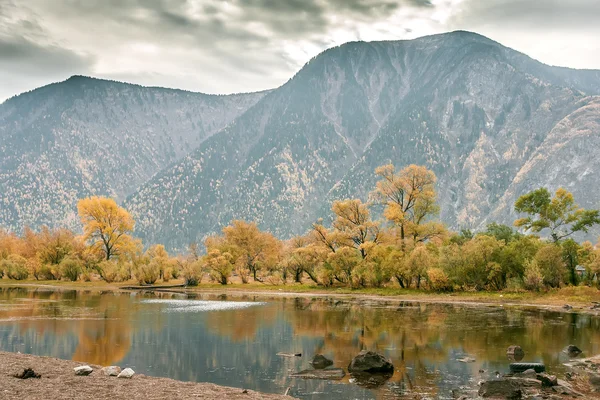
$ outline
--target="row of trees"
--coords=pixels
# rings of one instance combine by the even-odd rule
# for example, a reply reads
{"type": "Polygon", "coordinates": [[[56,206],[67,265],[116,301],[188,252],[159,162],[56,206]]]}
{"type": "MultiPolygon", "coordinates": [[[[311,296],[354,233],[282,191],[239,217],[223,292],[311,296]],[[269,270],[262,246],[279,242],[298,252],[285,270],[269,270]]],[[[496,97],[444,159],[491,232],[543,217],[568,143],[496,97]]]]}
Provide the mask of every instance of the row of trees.
{"type": "Polygon", "coordinates": [[[378,287],[394,285],[404,288],[425,288],[436,291],[525,289],[536,290],[568,284],[592,283],[600,268],[600,251],[589,242],[580,244],[571,237],[577,232],[586,232],[600,221],[599,210],[585,210],[576,204],[571,193],[561,188],[552,196],[546,188],[538,189],[519,198],[515,205],[515,210],[525,216],[514,223],[522,232],[505,225],[489,224],[486,230],[475,234],[468,230],[453,232],[436,219],[439,210],[436,200],[435,173],[421,166],[411,165],[399,171],[387,164],[374,171],[379,179],[367,204],[358,199],[336,200],[332,205],[332,222],[328,224],[318,221],[307,234],[283,241],[259,229],[256,224],[238,220],[223,229],[221,234],[206,238],[203,251],[194,243],[185,255],[170,256],[162,245],[153,245],[144,252],[141,242],[133,237],[134,222],[129,213],[109,198],[93,197],[79,201],[78,211],[83,227],[83,236],[64,229],[34,231],[27,229],[21,237],[0,231],[0,273],[11,279],[91,279],[95,275],[108,282],[135,280],[145,284],[182,278],[189,285],[197,285],[205,277],[223,285],[235,279],[243,283],[252,281],[275,284],[311,282],[321,286],[378,287]],[[373,219],[372,208],[376,204],[383,206],[382,220],[373,219]],[[585,273],[576,270],[579,265],[585,267],[585,273]],[[541,238],[539,233],[547,233],[547,239],[541,238]]]}

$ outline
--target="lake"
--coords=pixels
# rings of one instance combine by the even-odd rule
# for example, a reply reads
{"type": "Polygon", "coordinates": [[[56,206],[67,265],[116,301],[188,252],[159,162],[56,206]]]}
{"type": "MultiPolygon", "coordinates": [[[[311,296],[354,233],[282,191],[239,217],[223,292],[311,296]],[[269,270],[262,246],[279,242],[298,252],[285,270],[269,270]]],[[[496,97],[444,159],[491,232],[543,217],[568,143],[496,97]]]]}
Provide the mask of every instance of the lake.
{"type": "Polygon", "coordinates": [[[544,362],[551,373],[561,375],[566,370],[561,364],[569,359],[561,350],[569,344],[578,345],[587,357],[600,353],[600,318],[595,316],[535,309],[531,308],[472,306],[314,297],[247,296],[237,295],[106,292],[75,290],[28,289],[22,288],[0,288],[0,350],[71,359],[95,364],[129,366],[139,373],[188,381],[211,382],[217,384],[283,394],[289,387],[291,396],[306,399],[361,399],[414,398],[415,394],[431,398],[452,399],[452,389],[476,387],[478,381],[508,371],[507,346],[519,344],[526,353],[523,361],[544,362]],[[375,388],[361,386],[349,375],[340,381],[317,381],[289,377],[294,372],[310,368],[309,361],[315,353],[323,354],[334,361],[333,366],[346,369],[351,359],[363,349],[374,350],[390,357],[395,367],[395,375],[375,388]],[[302,353],[302,357],[281,357],[277,352],[302,353]],[[475,362],[460,362],[465,357],[475,358],[475,362]]]}

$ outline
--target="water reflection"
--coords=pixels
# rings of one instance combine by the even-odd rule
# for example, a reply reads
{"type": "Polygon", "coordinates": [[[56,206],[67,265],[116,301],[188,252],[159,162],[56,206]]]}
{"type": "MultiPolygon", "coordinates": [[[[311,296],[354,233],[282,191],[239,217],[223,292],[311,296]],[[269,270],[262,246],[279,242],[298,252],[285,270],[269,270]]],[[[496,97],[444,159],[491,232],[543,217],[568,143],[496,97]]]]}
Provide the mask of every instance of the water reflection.
{"type": "Polygon", "coordinates": [[[305,398],[392,398],[413,397],[415,393],[440,398],[452,398],[452,389],[474,385],[479,379],[508,370],[507,346],[519,344],[525,351],[524,361],[543,361],[553,373],[563,372],[562,363],[568,356],[560,351],[568,344],[576,344],[588,355],[600,353],[600,319],[594,316],[515,308],[469,307],[454,305],[384,302],[351,301],[317,298],[279,298],[197,296],[191,303],[183,295],[163,294],[120,294],[78,291],[25,290],[27,289],[0,289],[0,349],[53,356],[104,365],[115,364],[133,367],[138,372],[194,381],[205,381],[281,394],[290,386],[292,395],[305,398]],[[347,368],[353,356],[365,349],[377,351],[392,359],[395,366],[395,373],[387,379],[358,387],[349,374],[339,381],[314,381],[290,378],[290,373],[309,368],[310,356],[320,353],[335,361],[333,368],[347,368]],[[276,356],[278,352],[303,353],[301,359],[276,356]],[[466,363],[457,360],[471,356],[476,362],[466,363]],[[171,312],[183,306],[186,312],[171,312]],[[215,305],[214,300],[229,301],[215,305]]]}

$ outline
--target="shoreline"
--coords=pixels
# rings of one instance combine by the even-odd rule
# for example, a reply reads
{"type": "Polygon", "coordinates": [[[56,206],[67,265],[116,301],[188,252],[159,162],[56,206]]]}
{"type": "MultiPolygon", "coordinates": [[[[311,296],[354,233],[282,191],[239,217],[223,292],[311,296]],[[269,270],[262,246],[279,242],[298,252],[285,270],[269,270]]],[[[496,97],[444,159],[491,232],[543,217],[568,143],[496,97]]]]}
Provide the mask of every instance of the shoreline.
{"type": "Polygon", "coordinates": [[[130,379],[105,376],[100,371],[101,366],[50,357],[0,351],[0,398],[8,400],[27,399],[42,400],[63,398],[76,399],[123,399],[142,398],[146,400],[174,398],[179,399],[194,399],[217,400],[227,399],[274,400],[293,399],[291,396],[261,393],[255,391],[217,385],[216,384],[179,381],[174,379],[136,374],[130,379]],[[13,376],[26,368],[31,368],[37,373],[41,374],[41,378],[20,379],[13,376]],[[88,365],[95,370],[88,376],[76,376],[73,368],[83,365],[88,365]]]}
{"type": "Polygon", "coordinates": [[[544,293],[522,292],[463,292],[439,293],[406,289],[359,289],[337,288],[325,289],[302,285],[290,285],[240,284],[228,285],[204,284],[194,287],[182,287],[178,282],[144,287],[135,287],[126,282],[108,284],[102,281],[84,282],[45,281],[18,281],[0,280],[0,288],[36,288],[54,290],[69,290],[123,292],[151,292],[196,295],[206,294],[213,295],[280,297],[290,298],[301,297],[336,298],[354,301],[399,302],[411,302],[431,304],[443,304],[473,306],[525,307],[562,312],[600,315],[600,308],[594,308],[595,302],[600,302],[600,290],[586,287],[569,287],[544,293]]]}

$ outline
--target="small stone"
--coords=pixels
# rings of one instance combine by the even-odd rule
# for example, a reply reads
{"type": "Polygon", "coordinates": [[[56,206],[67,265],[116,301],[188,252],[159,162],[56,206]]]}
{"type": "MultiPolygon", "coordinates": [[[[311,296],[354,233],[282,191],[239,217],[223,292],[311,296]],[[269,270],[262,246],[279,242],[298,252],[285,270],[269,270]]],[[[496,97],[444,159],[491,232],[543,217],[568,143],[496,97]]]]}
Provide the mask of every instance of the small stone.
{"type": "Polygon", "coordinates": [[[566,303],[563,307],[563,309],[567,310],[571,310],[573,307],[567,304],[566,303]]]}
{"type": "Polygon", "coordinates": [[[117,377],[120,378],[132,378],[135,373],[131,368],[126,368],[120,372],[117,377]]]}
{"type": "Polygon", "coordinates": [[[553,375],[549,375],[545,373],[540,373],[542,374],[537,374],[537,379],[542,382],[542,387],[549,387],[556,386],[558,385],[557,378],[557,377],[553,375]]]}
{"type": "Polygon", "coordinates": [[[107,376],[118,376],[121,371],[121,368],[118,366],[106,366],[108,367],[103,367],[101,370],[102,373],[107,376]]]}
{"type": "Polygon", "coordinates": [[[537,378],[537,374],[535,370],[533,369],[527,369],[521,373],[515,374],[518,375],[520,377],[526,378],[535,379],[537,378]]]}
{"type": "Polygon", "coordinates": [[[82,366],[76,367],[74,368],[75,374],[75,375],[84,376],[90,375],[93,371],[93,370],[90,366],[84,365],[86,366],[82,366]]]}
{"type": "Polygon", "coordinates": [[[582,353],[582,350],[577,347],[578,346],[572,345],[568,345],[563,351],[571,357],[575,357],[582,353]]]}
{"type": "Polygon", "coordinates": [[[508,347],[506,353],[509,360],[514,361],[521,361],[523,358],[525,354],[523,350],[520,346],[516,345],[513,345],[508,347]]]}
{"type": "Polygon", "coordinates": [[[489,397],[494,398],[502,398],[506,399],[517,400],[522,398],[522,391],[520,387],[514,382],[509,380],[493,380],[489,381],[483,382],[479,389],[478,393],[480,397],[487,398],[489,397]]]}
{"type": "Polygon", "coordinates": [[[30,368],[25,368],[22,373],[16,374],[13,376],[20,379],[41,378],[41,375],[37,373],[32,369],[30,368]]]}
{"type": "Polygon", "coordinates": [[[320,354],[316,354],[318,355],[315,355],[310,363],[315,369],[323,369],[329,366],[333,365],[333,361],[324,356],[320,354]]]}
{"type": "Polygon", "coordinates": [[[590,372],[588,375],[589,382],[592,387],[597,391],[599,391],[600,389],[600,374],[590,372]]]}

